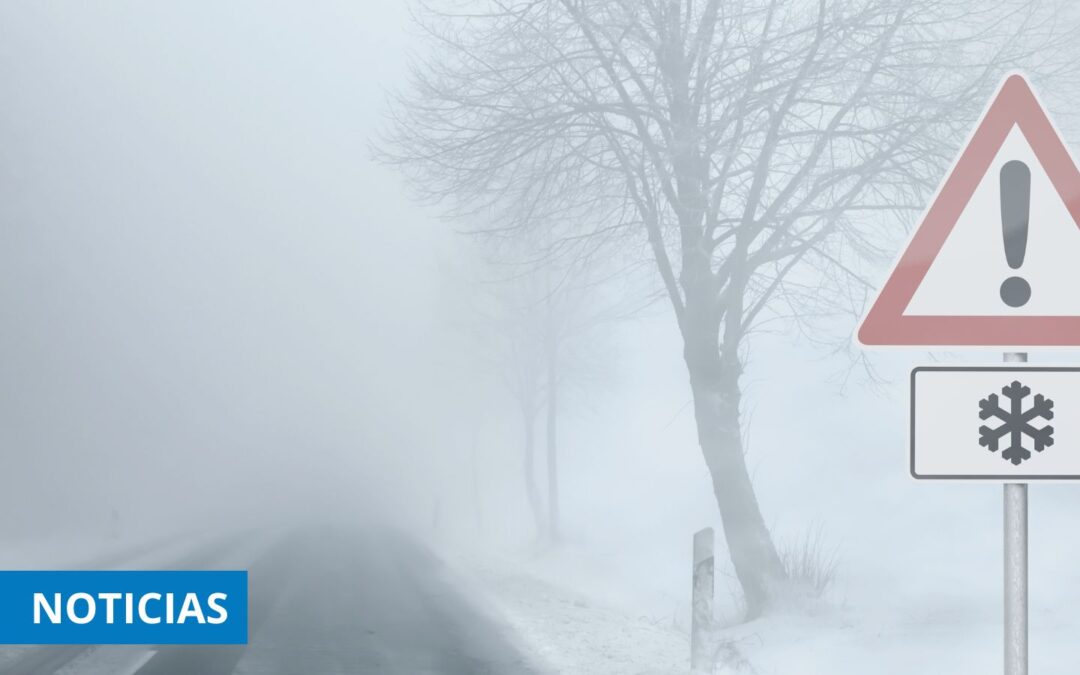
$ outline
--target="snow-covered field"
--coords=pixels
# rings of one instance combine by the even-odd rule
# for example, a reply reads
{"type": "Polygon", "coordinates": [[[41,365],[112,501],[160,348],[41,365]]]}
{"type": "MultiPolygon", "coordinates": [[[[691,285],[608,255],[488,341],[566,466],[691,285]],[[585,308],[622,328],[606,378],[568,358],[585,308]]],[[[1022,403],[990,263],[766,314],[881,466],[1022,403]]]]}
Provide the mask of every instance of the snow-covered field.
{"type": "Polygon", "coordinates": [[[587,577],[589,571],[584,565],[571,569],[568,552],[562,551],[542,558],[523,560],[500,556],[473,557],[457,561],[457,567],[471,580],[477,596],[484,599],[490,612],[503,621],[518,640],[520,645],[539,667],[564,675],[668,675],[687,671],[688,635],[674,615],[651,615],[645,610],[605,594],[602,586],[587,577]]]}
{"type": "MultiPolygon", "coordinates": [[[[986,597],[984,602],[966,603],[960,593],[915,595],[907,584],[897,584],[884,605],[868,607],[828,598],[810,600],[759,620],[716,627],[714,634],[715,673],[798,675],[957,673],[983,673],[1000,671],[1001,633],[1000,615],[996,598],[986,597]]],[[[503,621],[537,663],[560,675],[668,675],[689,672],[689,637],[685,611],[673,597],[665,614],[662,598],[618,592],[593,576],[598,572],[580,554],[563,550],[537,557],[473,556],[455,562],[468,576],[491,613],[503,621]]],[[[1043,629],[1036,644],[1046,649],[1034,661],[1048,668],[1043,672],[1071,672],[1066,655],[1071,643],[1060,614],[1040,609],[1033,615],[1033,623],[1043,629]]],[[[928,574],[926,569],[912,570],[912,574],[928,574]]]]}

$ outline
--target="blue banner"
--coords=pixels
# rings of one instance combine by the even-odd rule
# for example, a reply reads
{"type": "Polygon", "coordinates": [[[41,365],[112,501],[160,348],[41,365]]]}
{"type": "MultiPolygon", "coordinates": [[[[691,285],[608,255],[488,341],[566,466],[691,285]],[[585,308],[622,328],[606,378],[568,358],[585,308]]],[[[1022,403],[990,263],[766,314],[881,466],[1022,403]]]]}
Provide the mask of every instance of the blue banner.
{"type": "Polygon", "coordinates": [[[246,644],[248,637],[248,575],[245,571],[0,571],[0,644],[246,644]]]}

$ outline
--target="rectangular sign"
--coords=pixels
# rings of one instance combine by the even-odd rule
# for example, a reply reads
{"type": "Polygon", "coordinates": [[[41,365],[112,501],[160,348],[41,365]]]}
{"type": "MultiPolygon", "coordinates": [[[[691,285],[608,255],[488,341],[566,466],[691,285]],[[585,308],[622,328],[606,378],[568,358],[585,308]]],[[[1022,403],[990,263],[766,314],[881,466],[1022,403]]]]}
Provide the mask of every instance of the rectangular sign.
{"type": "Polygon", "coordinates": [[[1080,367],[999,366],[987,367],[934,367],[916,367],[911,374],[910,471],[915,479],[955,479],[1018,482],[1041,480],[1080,480],[1080,367]]]}
{"type": "Polygon", "coordinates": [[[0,571],[0,644],[246,644],[248,635],[247,571],[0,571]]]}

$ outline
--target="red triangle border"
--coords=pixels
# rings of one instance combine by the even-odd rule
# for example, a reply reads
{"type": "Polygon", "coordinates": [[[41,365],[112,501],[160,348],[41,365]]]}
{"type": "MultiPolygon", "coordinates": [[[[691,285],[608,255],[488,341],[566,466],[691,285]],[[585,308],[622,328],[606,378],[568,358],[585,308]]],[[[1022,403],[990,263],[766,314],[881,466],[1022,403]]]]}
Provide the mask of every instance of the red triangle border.
{"type": "Polygon", "coordinates": [[[1080,173],[1055,128],[1024,77],[1014,73],[1005,79],[964,150],[953,166],[933,202],[858,330],[858,342],[868,346],[1071,346],[1080,345],[1080,316],[908,316],[903,313],[1013,126],[1019,126],[1074,220],[1080,229],[1080,173]]]}

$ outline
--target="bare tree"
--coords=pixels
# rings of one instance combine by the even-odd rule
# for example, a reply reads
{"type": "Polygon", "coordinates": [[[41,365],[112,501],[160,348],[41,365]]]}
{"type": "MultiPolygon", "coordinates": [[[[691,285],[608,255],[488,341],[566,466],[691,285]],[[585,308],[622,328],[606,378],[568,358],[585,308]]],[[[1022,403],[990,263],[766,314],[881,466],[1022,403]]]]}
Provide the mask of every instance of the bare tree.
{"type": "Polygon", "coordinates": [[[384,159],[401,164],[423,196],[444,203],[453,214],[493,214],[502,225],[487,234],[511,237],[543,227],[557,254],[586,257],[600,243],[647,247],[682,336],[701,449],[711,476],[729,550],[751,617],[765,611],[789,584],[748,476],[740,430],[741,380],[748,336],[770,318],[805,320],[860,303],[859,258],[881,254],[881,235],[918,207],[990,89],[1006,67],[1021,62],[1038,73],[1061,74],[1055,61],[1072,38],[1048,2],[1005,0],[957,3],[935,0],[491,0],[442,9],[422,4],[416,18],[436,47],[414,67],[411,89],[395,105],[395,127],[381,151],[384,159]]]}
{"type": "Polygon", "coordinates": [[[537,311],[538,291],[532,278],[526,278],[489,287],[490,293],[479,299],[478,313],[480,322],[469,327],[481,340],[477,343],[486,352],[484,357],[490,361],[505,389],[515,404],[520,417],[522,435],[522,475],[525,492],[537,535],[541,539],[546,538],[548,533],[543,502],[536,475],[537,422],[544,405],[544,394],[546,370],[546,356],[543,341],[544,322],[541,313],[537,311]]]}
{"type": "Polygon", "coordinates": [[[543,296],[537,307],[542,314],[543,331],[537,336],[542,342],[546,374],[544,383],[546,423],[545,436],[549,542],[556,543],[561,539],[560,512],[559,425],[566,395],[571,388],[594,389],[607,374],[605,357],[600,353],[611,354],[603,346],[604,339],[599,333],[601,327],[622,320],[630,311],[618,300],[602,300],[594,278],[597,267],[573,265],[559,267],[551,261],[539,271],[543,296]]]}
{"type": "Polygon", "coordinates": [[[466,329],[491,365],[518,409],[523,431],[523,474],[525,490],[539,536],[549,544],[560,539],[560,509],[558,429],[564,390],[571,385],[582,387],[595,384],[602,366],[591,347],[596,329],[603,323],[620,318],[615,308],[598,302],[589,280],[592,269],[558,265],[549,259],[544,265],[535,263],[501,266],[502,274],[476,283],[472,305],[473,321],[466,329]],[[538,486],[536,448],[539,417],[543,412],[545,425],[546,504],[538,486]]]}

